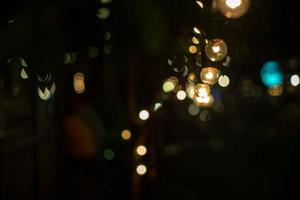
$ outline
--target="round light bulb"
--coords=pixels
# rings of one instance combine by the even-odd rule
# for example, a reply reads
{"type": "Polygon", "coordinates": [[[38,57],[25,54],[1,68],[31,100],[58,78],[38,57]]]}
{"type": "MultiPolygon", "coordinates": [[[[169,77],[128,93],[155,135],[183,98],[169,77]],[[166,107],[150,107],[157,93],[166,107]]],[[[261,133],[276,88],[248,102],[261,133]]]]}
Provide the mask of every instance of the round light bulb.
{"type": "Polygon", "coordinates": [[[201,70],[200,77],[203,83],[205,83],[209,85],[213,85],[218,81],[219,73],[218,69],[217,69],[213,67],[206,67],[201,70]]]}
{"type": "Polygon", "coordinates": [[[202,98],[209,96],[211,92],[211,90],[209,86],[205,84],[197,84],[195,87],[195,98],[198,97],[204,97],[202,98]]]}
{"type": "Polygon", "coordinates": [[[227,87],[229,85],[230,81],[229,77],[226,75],[221,75],[218,80],[219,85],[222,87],[227,87]]]}
{"type": "Polygon", "coordinates": [[[192,83],[188,83],[186,86],[186,92],[188,97],[192,99],[194,98],[195,94],[195,85],[192,83]]]}
{"type": "Polygon", "coordinates": [[[295,74],[290,77],[290,81],[291,85],[295,87],[299,85],[300,83],[300,79],[299,75],[295,74]]]}
{"type": "Polygon", "coordinates": [[[208,107],[212,106],[212,105],[214,102],[214,97],[212,95],[208,95],[210,96],[202,97],[198,96],[194,98],[194,104],[200,107],[208,107]]]}
{"type": "Polygon", "coordinates": [[[226,43],[221,39],[212,39],[214,40],[209,40],[207,44],[205,46],[205,53],[209,60],[216,62],[221,60],[225,58],[228,52],[226,43]]]}
{"type": "Polygon", "coordinates": [[[149,112],[146,110],[142,110],[141,112],[140,110],[139,117],[141,120],[147,120],[149,117],[149,112]]]}
{"type": "Polygon", "coordinates": [[[170,77],[164,81],[163,86],[163,91],[169,93],[167,92],[172,92],[176,87],[178,83],[178,79],[176,77],[172,76],[170,77]]]}
{"type": "Polygon", "coordinates": [[[136,167],[136,171],[138,175],[145,175],[147,171],[147,167],[144,165],[139,165],[136,167]]]}
{"type": "Polygon", "coordinates": [[[228,18],[237,18],[241,17],[247,13],[250,7],[250,0],[218,0],[217,5],[220,12],[228,18]]]}
{"type": "Polygon", "coordinates": [[[182,90],[180,90],[176,93],[178,94],[176,95],[178,100],[184,100],[186,97],[186,92],[182,90]]]}
{"type": "Polygon", "coordinates": [[[146,155],[147,151],[147,148],[143,145],[141,145],[137,147],[136,152],[139,156],[143,156],[146,155]]]}

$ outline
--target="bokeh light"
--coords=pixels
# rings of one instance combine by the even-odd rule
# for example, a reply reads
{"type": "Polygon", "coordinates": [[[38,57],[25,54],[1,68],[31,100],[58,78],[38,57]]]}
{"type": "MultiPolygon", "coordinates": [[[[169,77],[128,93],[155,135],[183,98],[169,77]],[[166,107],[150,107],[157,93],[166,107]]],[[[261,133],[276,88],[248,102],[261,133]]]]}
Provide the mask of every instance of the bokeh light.
{"type": "Polygon", "coordinates": [[[221,39],[212,39],[214,40],[209,40],[207,44],[205,46],[205,53],[208,58],[212,61],[215,62],[219,61],[223,59],[227,56],[227,52],[228,52],[226,43],[221,39]]]}
{"type": "Polygon", "coordinates": [[[199,114],[200,110],[200,108],[194,104],[190,104],[188,108],[188,111],[190,115],[195,116],[199,114]]]}
{"type": "Polygon", "coordinates": [[[73,80],[73,86],[76,93],[81,94],[85,91],[85,77],[83,73],[79,72],[75,74],[74,73],[73,80]]]}
{"type": "Polygon", "coordinates": [[[271,96],[276,96],[274,97],[279,96],[283,93],[284,89],[282,85],[276,85],[278,86],[273,86],[268,88],[268,94],[271,96]]]}
{"type": "Polygon", "coordinates": [[[192,39],[193,44],[197,45],[201,42],[196,38],[198,37],[193,36],[192,39]]]}
{"type": "Polygon", "coordinates": [[[139,175],[145,175],[147,171],[147,167],[146,166],[141,164],[142,165],[138,165],[136,168],[136,173],[139,175]]]}
{"type": "Polygon", "coordinates": [[[24,68],[23,67],[20,73],[21,78],[24,79],[28,79],[29,77],[24,68]]]}
{"type": "Polygon", "coordinates": [[[194,98],[194,104],[200,107],[209,107],[213,105],[214,101],[214,97],[212,95],[208,95],[210,96],[202,97],[198,96],[194,98]]]}
{"type": "Polygon", "coordinates": [[[277,86],[282,84],[283,82],[284,77],[283,74],[280,69],[280,64],[276,61],[267,61],[263,66],[260,73],[261,77],[262,80],[264,84],[268,87],[272,87],[277,86]]]}
{"type": "Polygon", "coordinates": [[[192,54],[196,54],[198,52],[198,48],[194,45],[191,45],[189,48],[189,52],[192,54]]]}
{"type": "Polygon", "coordinates": [[[41,99],[45,101],[49,100],[51,96],[51,94],[48,88],[46,86],[43,92],[39,86],[37,90],[38,91],[38,95],[40,98],[41,99]]]}
{"type": "Polygon", "coordinates": [[[218,80],[219,85],[222,87],[227,87],[229,85],[230,81],[229,77],[226,75],[221,75],[218,80]]]}
{"type": "Polygon", "coordinates": [[[174,90],[178,83],[178,79],[176,77],[172,76],[170,77],[164,81],[163,86],[163,91],[169,93],[167,92],[172,92],[174,90]]]}
{"type": "Polygon", "coordinates": [[[130,139],[132,134],[131,133],[129,130],[126,129],[121,132],[121,136],[123,140],[129,140],[130,139]]]}
{"type": "Polygon", "coordinates": [[[182,90],[179,90],[176,95],[178,100],[184,100],[186,97],[186,92],[182,90]]]}
{"type": "Polygon", "coordinates": [[[237,18],[241,17],[247,13],[250,7],[250,0],[216,0],[218,1],[217,4],[218,8],[222,14],[228,18],[237,18]]]}
{"type": "Polygon", "coordinates": [[[297,87],[300,83],[300,79],[299,75],[295,74],[290,77],[290,82],[292,86],[297,87]]]}
{"type": "Polygon", "coordinates": [[[203,83],[210,84],[208,85],[213,85],[218,81],[219,73],[218,69],[217,69],[213,67],[206,67],[201,70],[200,77],[203,83]]]}
{"type": "Polygon", "coordinates": [[[195,85],[192,83],[188,83],[186,86],[186,90],[187,96],[191,99],[193,99],[195,95],[195,85]]]}
{"type": "Polygon", "coordinates": [[[204,4],[200,1],[196,1],[196,2],[199,6],[202,10],[204,8],[204,4]]]}
{"type": "Polygon", "coordinates": [[[146,155],[147,151],[147,148],[143,145],[139,145],[136,149],[136,153],[140,156],[142,156],[146,155]]]}
{"type": "Polygon", "coordinates": [[[104,7],[105,8],[99,8],[97,14],[97,15],[99,19],[104,20],[108,18],[110,14],[110,10],[108,8],[104,7]]]}
{"type": "Polygon", "coordinates": [[[197,84],[195,87],[195,95],[198,97],[206,97],[210,95],[211,91],[210,87],[208,85],[204,84],[197,84]]]}
{"type": "Polygon", "coordinates": [[[111,149],[106,149],[103,154],[103,155],[106,160],[110,160],[114,159],[115,155],[114,151],[111,149]]]}
{"type": "Polygon", "coordinates": [[[144,121],[148,119],[149,117],[150,116],[148,111],[146,110],[141,110],[139,114],[139,118],[142,120],[144,120],[144,121]]]}

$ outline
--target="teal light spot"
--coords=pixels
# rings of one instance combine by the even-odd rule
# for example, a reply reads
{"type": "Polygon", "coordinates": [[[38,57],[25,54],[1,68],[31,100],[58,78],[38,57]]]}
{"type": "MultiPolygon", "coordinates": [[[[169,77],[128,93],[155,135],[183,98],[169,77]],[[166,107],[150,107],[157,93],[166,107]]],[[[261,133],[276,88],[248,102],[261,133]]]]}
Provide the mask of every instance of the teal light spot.
{"type": "Polygon", "coordinates": [[[271,87],[281,85],[283,82],[284,77],[282,71],[281,73],[280,64],[276,61],[267,61],[263,66],[260,73],[262,81],[267,87],[271,87]]]}

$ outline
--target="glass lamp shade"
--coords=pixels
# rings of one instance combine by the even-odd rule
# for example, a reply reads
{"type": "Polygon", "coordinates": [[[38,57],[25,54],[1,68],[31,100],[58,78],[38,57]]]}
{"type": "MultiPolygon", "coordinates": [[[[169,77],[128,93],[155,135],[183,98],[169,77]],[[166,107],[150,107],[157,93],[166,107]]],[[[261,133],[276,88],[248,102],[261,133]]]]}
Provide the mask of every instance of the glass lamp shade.
{"type": "Polygon", "coordinates": [[[214,97],[211,95],[204,97],[195,97],[194,100],[194,104],[200,107],[209,107],[213,105],[214,101],[214,97]]]}
{"type": "Polygon", "coordinates": [[[200,83],[196,85],[195,88],[195,98],[200,97],[204,97],[202,98],[209,96],[211,92],[211,90],[209,86],[205,84],[200,84],[200,83]]]}
{"type": "Polygon", "coordinates": [[[203,83],[205,83],[209,85],[213,85],[218,81],[219,73],[218,69],[217,69],[213,67],[206,67],[201,70],[200,77],[203,83]]]}
{"type": "Polygon", "coordinates": [[[241,17],[247,13],[250,7],[250,0],[217,0],[217,6],[221,13],[228,18],[237,18],[241,17]]]}
{"type": "Polygon", "coordinates": [[[206,55],[208,59],[214,62],[220,61],[221,60],[225,58],[228,52],[226,43],[221,39],[212,39],[214,40],[209,40],[205,46],[205,48],[204,50],[206,55]]]}

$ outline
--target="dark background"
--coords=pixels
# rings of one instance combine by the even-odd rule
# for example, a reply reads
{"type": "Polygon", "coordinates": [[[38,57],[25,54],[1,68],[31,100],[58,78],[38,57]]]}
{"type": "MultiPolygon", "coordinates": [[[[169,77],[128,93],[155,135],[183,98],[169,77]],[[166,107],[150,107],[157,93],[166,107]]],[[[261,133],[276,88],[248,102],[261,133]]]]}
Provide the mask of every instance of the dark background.
{"type": "Polygon", "coordinates": [[[0,199],[190,199],[299,199],[298,185],[299,179],[299,132],[300,122],[299,88],[286,88],[280,97],[270,97],[260,79],[260,67],[268,60],[278,60],[286,77],[299,71],[300,56],[299,51],[300,42],[299,2],[295,0],[284,1],[276,0],[253,0],[249,12],[240,19],[230,20],[211,10],[211,1],[204,1],[204,11],[192,0],[113,0],[109,5],[93,0],[56,1],[36,0],[12,0],[3,2],[0,10],[0,199]],[[230,67],[221,70],[229,76],[231,81],[228,88],[218,88],[224,107],[223,113],[209,110],[209,120],[204,122],[197,116],[190,116],[187,111],[190,101],[179,102],[172,96],[166,99],[161,90],[162,81],[172,73],[172,69],[166,64],[170,56],[186,54],[184,47],[194,25],[204,30],[209,38],[224,38],[228,46],[232,62],[230,67]],[[98,139],[97,153],[91,158],[77,158],[69,154],[65,139],[65,120],[82,106],[88,106],[93,112],[93,118],[101,133],[98,139]],[[73,92],[73,74],[80,71],[86,75],[86,90],[81,96],[73,92]],[[137,117],[140,109],[149,109],[157,102],[163,102],[163,108],[143,124],[137,117]],[[57,83],[55,97],[45,101],[38,98],[37,87],[50,87],[52,82],[57,83]],[[21,68],[17,61],[19,57],[25,58],[30,79],[22,80],[19,75],[21,68]],[[256,96],[242,89],[245,80],[260,88],[261,95],[256,96]],[[148,154],[143,158],[136,158],[134,153],[136,145],[142,143],[148,147],[148,154]],[[135,175],[135,166],[141,162],[147,164],[148,172],[143,178],[135,175]],[[97,18],[97,8],[110,8],[110,16],[104,20],[97,18]],[[76,52],[77,58],[73,64],[64,64],[65,52],[76,52]],[[90,46],[98,47],[100,54],[95,58],[88,58],[87,51],[90,46]],[[120,134],[123,129],[130,129],[133,135],[131,140],[123,141],[120,134]],[[104,160],[103,151],[108,148],[114,150],[115,156],[113,160],[104,160]],[[37,77],[52,74],[50,83],[40,82],[37,77]],[[104,36],[109,31],[112,39],[106,40],[104,36]]]}

